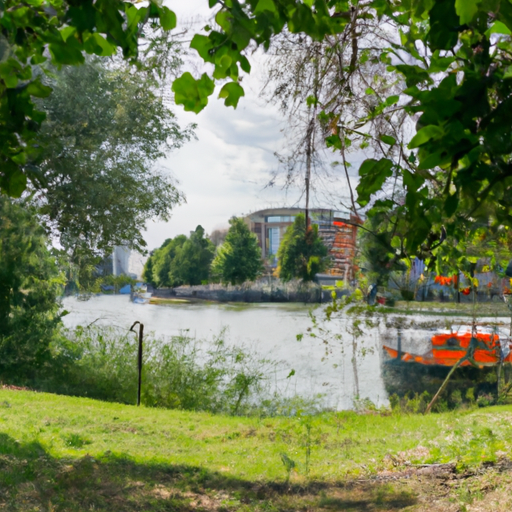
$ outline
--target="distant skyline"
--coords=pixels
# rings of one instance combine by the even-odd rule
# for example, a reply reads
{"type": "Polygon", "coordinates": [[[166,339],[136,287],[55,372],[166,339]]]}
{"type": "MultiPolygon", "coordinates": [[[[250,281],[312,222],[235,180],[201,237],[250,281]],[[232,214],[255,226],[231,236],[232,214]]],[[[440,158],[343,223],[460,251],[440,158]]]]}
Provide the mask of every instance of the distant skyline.
{"type": "MultiPolygon", "coordinates": [[[[213,95],[207,107],[198,115],[184,111],[181,106],[174,106],[173,110],[182,128],[191,123],[197,123],[197,139],[186,143],[182,148],[171,153],[162,163],[177,181],[177,188],[186,196],[186,203],[176,206],[169,222],[150,221],[144,234],[149,250],[159,247],[166,238],[172,238],[179,234],[188,234],[200,223],[209,234],[216,228],[228,227],[228,218],[272,206],[296,206],[301,193],[298,189],[287,191],[276,188],[266,188],[272,172],[277,169],[278,163],[274,153],[283,149],[285,139],[282,131],[285,127],[283,116],[274,105],[269,105],[259,96],[263,82],[261,65],[254,65],[251,75],[242,77],[246,96],[241,98],[237,110],[226,106],[213,95]]],[[[166,0],[166,4],[177,13],[178,27],[186,20],[192,20],[197,29],[206,24],[208,19],[201,20],[197,17],[202,13],[209,14],[208,0],[190,0],[186,1],[166,0]]],[[[264,56],[258,55],[252,62],[264,60],[264,56]]]]}

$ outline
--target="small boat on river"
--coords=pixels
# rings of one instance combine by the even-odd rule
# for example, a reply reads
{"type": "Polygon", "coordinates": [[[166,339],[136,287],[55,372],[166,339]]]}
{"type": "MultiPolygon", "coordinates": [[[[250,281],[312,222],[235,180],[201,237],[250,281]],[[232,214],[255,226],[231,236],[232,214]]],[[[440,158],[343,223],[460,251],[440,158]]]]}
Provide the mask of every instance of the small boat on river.
{"type": "Polygon", "coordinates": [[[135,287],[135,291],[132,292],[131,298],[133,303],[138,304],[148,304],[153,294],[147,291],[147,286],[142,283],[136,283],[135,287]]]}
{"type": "Polygon", "coordinates": [[[135,292],[133,295],[132,299],[133,303],[138,304],[148,304],[150,301],[152,294],[147,292],[135,292]]]}

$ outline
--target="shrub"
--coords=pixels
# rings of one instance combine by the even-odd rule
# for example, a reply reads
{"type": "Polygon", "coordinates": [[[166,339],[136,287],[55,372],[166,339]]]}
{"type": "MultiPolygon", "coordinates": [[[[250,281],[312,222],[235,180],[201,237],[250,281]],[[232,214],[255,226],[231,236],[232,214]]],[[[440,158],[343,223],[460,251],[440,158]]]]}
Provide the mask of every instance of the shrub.
{"type": "MultiPolygon", "coordinates": [[[[257,394],[263,391],[267,377],[275,363],[260,359],[246,349],[226,345],[223,332],[211,340],[196,340],[185,333],[165,340],[148,337],[144,340],[144,358],[141,403],[147,406],[239,414],[253,409],[257,394]]],[[[68,339],[57,342],[52,346],[56,364],[64,370],[52,380],[44,383],[45,390],[124,403],[135,403],[137,394],[137,343],[134,336],[113,328],[91,326],[68,332],[68,339]]]]}

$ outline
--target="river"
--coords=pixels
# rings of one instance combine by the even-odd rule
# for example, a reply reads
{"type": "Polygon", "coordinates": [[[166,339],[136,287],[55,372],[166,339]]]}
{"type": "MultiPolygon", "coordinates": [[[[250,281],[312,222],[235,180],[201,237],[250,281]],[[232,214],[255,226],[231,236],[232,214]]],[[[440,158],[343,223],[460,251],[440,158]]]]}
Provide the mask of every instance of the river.
{"type": "Polygon", "coordinates": [[[242,345],[258,352],[262,357],[280,361],[280,369],[272,377],[277,390],[287,396],[299,395],[308,398],[322,394],[321,402],[324,406],[340,410],[353,408],[354,396],[368,399],[379,406],[387,403],[387,397],[381,375],[380,365],[381,361],[380,338],[378,328],[369,328],[365,336],[358,338],[354,367],[353,337],[347,331],[349,324],[347,318],[343,316],[332,322],[320,322],[320,327],[329,330],[328,336],[331,340],[340,334],[342,338],[326,345],[319,337],[313,338],[309,334],[319,334],[318,329],[311,329],[313,324],[309,314],[311,310],[318,318],[322,316],[323,307],[290,303],[254,304],[231,304],[201,303],[162,305],[135,305],[125,296],[94,296],[89,301],[79,301],[72,297],[63,299],[63,307],[70,313],[63,318],[65,326],[71,328],[92,323],[129,329],[132,323],[137,320],[144,324],[146,333],[151,332],[162,339],[187,330],[189,334],[201,339],[210,339],[226,328],[226,341],[231,344],[242,345]],[[301,341],[296,340],[299,334],[304,334],[301,341]],[[287,379],[292,369],[296,373],[287,379]]]}

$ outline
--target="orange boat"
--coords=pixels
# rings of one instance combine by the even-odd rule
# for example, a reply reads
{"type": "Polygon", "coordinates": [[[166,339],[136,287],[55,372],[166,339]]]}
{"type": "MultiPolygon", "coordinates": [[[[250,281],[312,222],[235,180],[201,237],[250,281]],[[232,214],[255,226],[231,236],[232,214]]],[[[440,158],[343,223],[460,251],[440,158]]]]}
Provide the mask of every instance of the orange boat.
{"type": "Polygon", "coordinates": [[[425,365],[453,366],[463,359],[461,366],[475,366],[481,368],[485,366],[495,366],[502,363],[512,363],[512,345],[511,341],[500,340],[498,334],[475,333],[467,332],[463,334],[454,333],[434,335],[431,339],[432,349],[422,355],[417,355],[402,351],[399,344],[398,350],[385,345],[383,347],[392,359],[404,362],[414,362],[425,365]]]}

